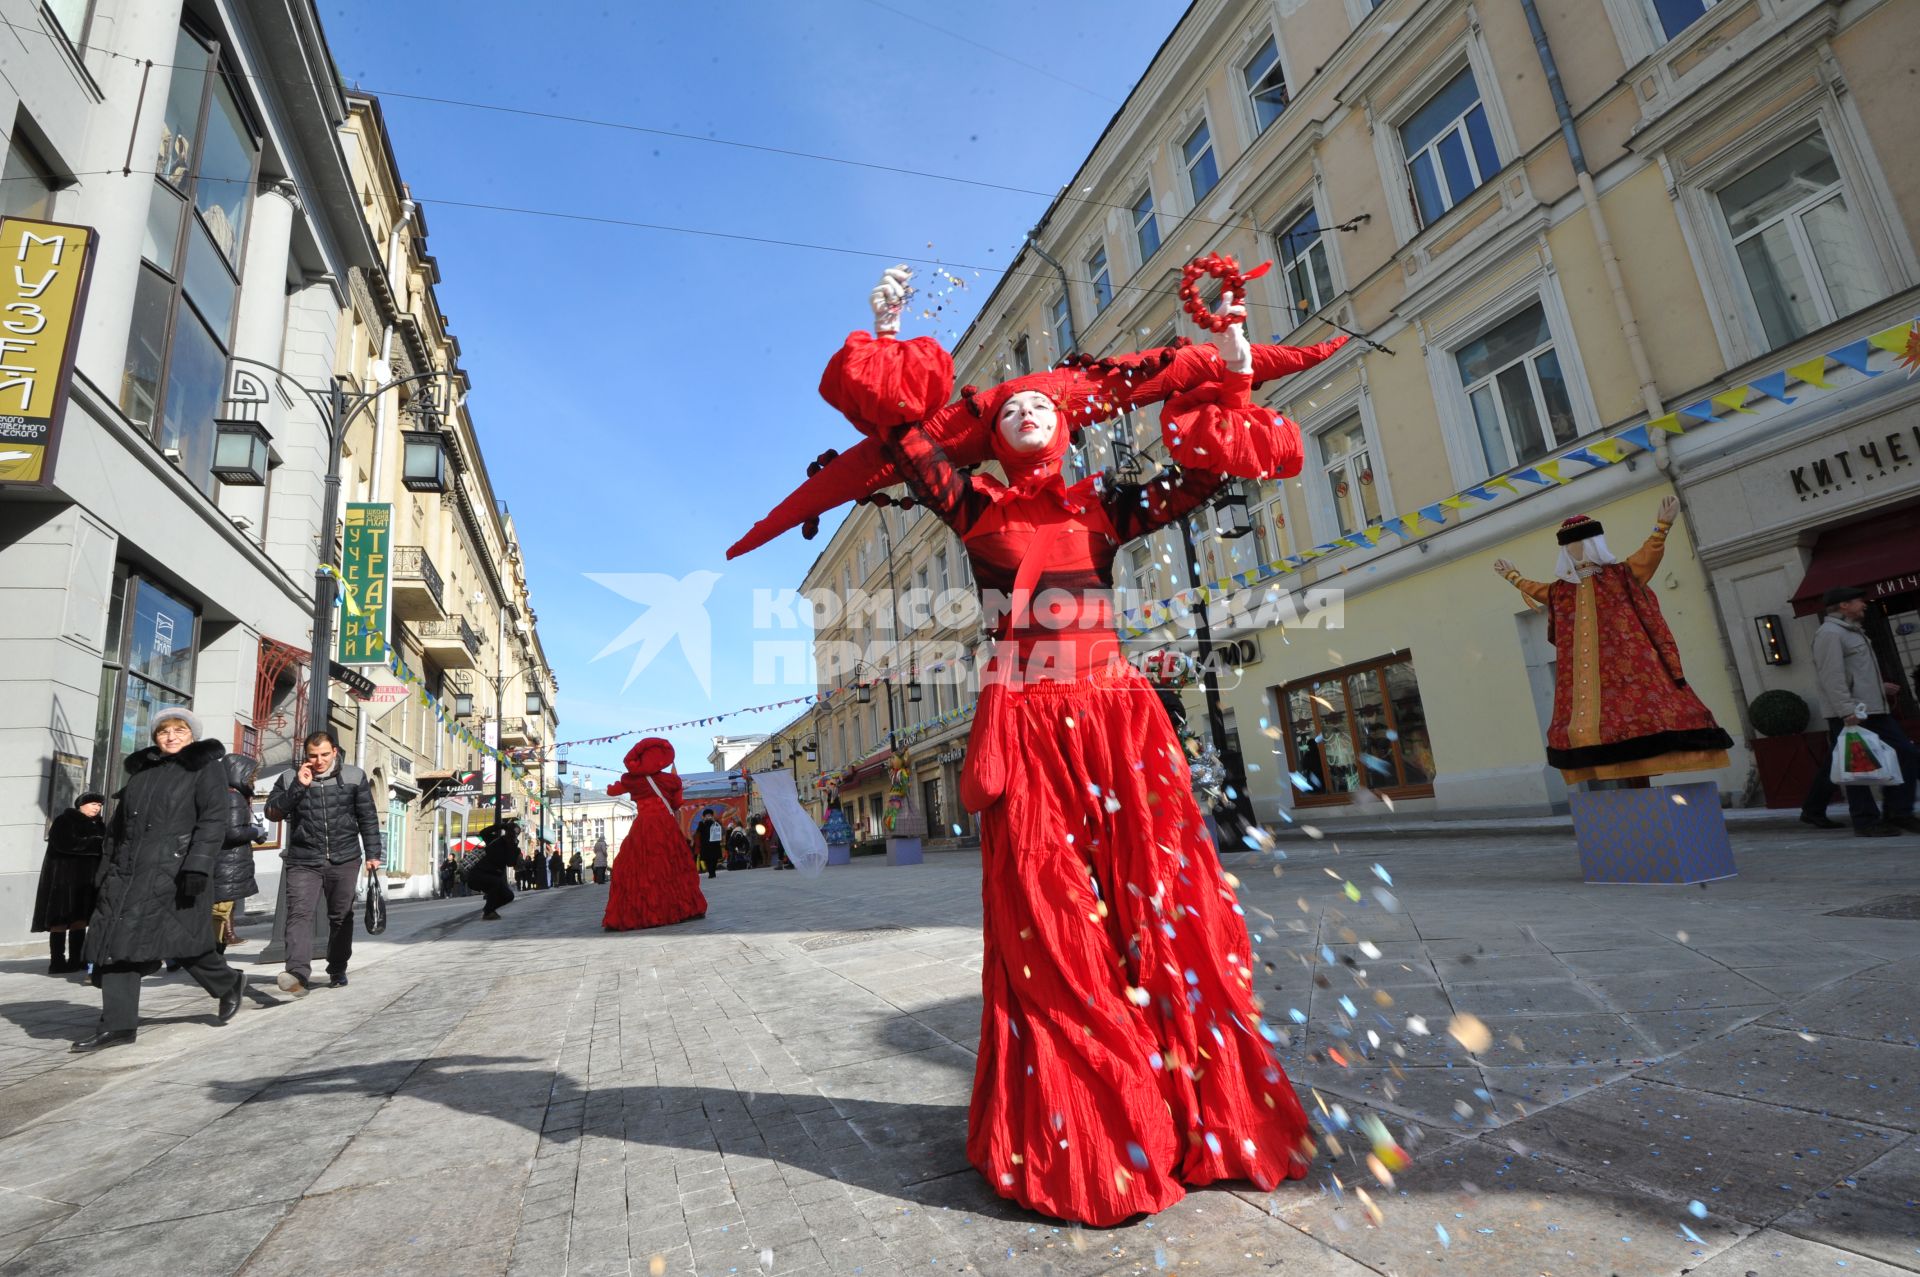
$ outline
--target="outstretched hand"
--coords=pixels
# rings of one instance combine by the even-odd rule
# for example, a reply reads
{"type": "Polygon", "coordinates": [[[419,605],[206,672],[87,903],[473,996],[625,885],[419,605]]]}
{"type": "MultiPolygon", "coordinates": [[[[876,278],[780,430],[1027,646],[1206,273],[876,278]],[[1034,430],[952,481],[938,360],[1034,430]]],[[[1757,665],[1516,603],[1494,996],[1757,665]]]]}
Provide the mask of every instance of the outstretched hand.
{"type": "Polygon", "coordinates": [[[887,269],[870,295],[870,305],[874,314],[874,331],[876,336],[896,334],[899,330],[901,312],[911,291],[910,283],[913,272],[909,266],[901,264],[887,269]]]}
{"type": "Polygon", "coordinates": [[[1664,498],[1659,507],[1656,521],[1662,524],[1671,525],[1675,520],[1679,512],[1679,503],[1678,498],[1670,495],[1664,498]]]}
{"type": "Polygon", "coordinates": [[[1502,558],[1495,560],[1492,566],[1495,573],[1505,579],[1517,570],[1510,562],[1502,558]]]}
{"type": "Polygon", "coordinates": [[[1228,370],[1239,375],[1251,375],[1253,368],[1252,351],[1246,332],[1246,306],[1231,290],[1223,293],[1218,315],[1238,318],[1242,322],[1232,323],[1220,334],[1216,345],[1228,370]]]}

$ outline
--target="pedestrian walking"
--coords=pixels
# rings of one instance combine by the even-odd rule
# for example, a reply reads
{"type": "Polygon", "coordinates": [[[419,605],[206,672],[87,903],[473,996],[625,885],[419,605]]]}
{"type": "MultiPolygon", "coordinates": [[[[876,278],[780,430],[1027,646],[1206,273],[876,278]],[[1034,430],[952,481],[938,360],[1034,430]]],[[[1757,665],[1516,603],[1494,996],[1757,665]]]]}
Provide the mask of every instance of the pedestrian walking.
{"type": "Polygon", "coordinates": [[[1814,638],[1813,659],[1831,741],[1837,746],[1845,727],[1860,726],[1880,737],[1899,757],[1902,782],[1881,787],[1881,803],[1877,806],[1870,786],[1845,786],[1855,836],[1894,837],[1900,832],[1920,833],[1920,822],[1914,815],[1916,778],[1920,778],[1920,754],[1891,712],[1891,698],[1900,692],[1899,684],[1884,680],[1862,623],[1867,609],[1866,592],[1855,587],[1835,587],[1822,596],[1826,615],[1814,638]]]}
{"type": "Polygon", "coordinates": [[[565,885],[565,866],[562,858],[556,849],[549,848],[546,858],[545,866],[548,886],[557,887],[565,885]]]}
{"type": "Polygon", "coordinates": [[[705,840],[701,848],[701,862],[709,880],[716,878],[719,867],[723,859],[726,834],[726,830],[721,820],[716,817],[706,827],[705,840]]]}
{"type": "Polygon", "coordinates": [[[517,821],[510,818],[490,828],[483,834],[481,853],[464,875],[464,881],[469,889],[483,893],[485,900],[481,917],[485,920],[499,920],[498,909],[515,900],[515,893],[508,883],[509,868],[522,862],[518,842],[519,834],[517,821]]]}
{"type": "Polygon", "coordinates": [[[96,884],[107,826],[102,814],[106,797],[95,790],[79,794],[72,807],[56,816],[51,823],[36,892],[31,931],[49,934],[50,962],[48,974],[55,975],[81,971],[88,924],[97,899],[96,884]]]}
{"type": "Polygon", "coordinates": [[[260,761],[247,755],[229,754],[222,760],[227,780],[228,812],[226,834],[215,864],[211,891],[217,950],[222,953],[239,941],[232,920],[238,904],[258,892],[253,846],[267,831],[253,810],[253,785],[260,761]]]}
{"type": "Polygon", "coordinates": [[[571,857],[568,863],[568,872],[569,882],[573,885],[584,885],[584,863],[582,853],[576,850],[571,857]]]}
{"type": "Polygon", "coordinates": [[[626,773],[607,788],[610,796],[626,793],[634,798],[636,816],[622,842],[618,857],[619,873],[614,880],[603,916],[603,927],[611,932],[667,925],[706,916],[707,904],[695,869],[688,859],[688,842],[676,816],[682,792],[681,778],[672,770],[675,754],[670,742],[657,736],[638,740],[625,757],[626,773]]]}
{"type": "Polygon", "coordinates": [[[593,880],[596,885],[603,885],[607,882],[609,865],[608,851],[605,838],[596,838],[592,868],[593,880]]]}
{"type": "Polygon", "coordinates": [[[311,733],[305,740],[306,759],[297,770],[282,776],[267,800],[268,819],[289,822],[286,850],[282,852],[287,882],[286,968],[276,979],[278,988],[297,997],[304,996],[311,984],[314,913],[323,899],[328,921],[326,964],[330,987],[346,987],[352,948],[356,887],[363,862],[370,872],[384,860],[380,822],[365,772],[345,762],[331,730],[311,733]]]}
{"type": "Polygon", "coordinates": [[[439,893],[442,898],[449,898],[453,896],[458,884],[458,871],[457,862],[453,853],[449,852],[442,861],[438,873],[438,883],[439,893]]]}
{"type": "Polygon", "coordinates": [[[82,1053],[128,1044],[136,1040],[141,978],[158,970],[164,961],[175,960],[218,1002],[217,1022],[228,1023],[241,1005],[246,979],[217,953],[208,899],[210,880],[228,825],[229,809],[220,741],[199,739],[200,723],[188,709],[162,706],[150,718],[152,745],[126,758],[127,783],[116,797],[105,837],[97,903],[90,920],[83,953],[102,992],[102,1017],[97,1031],[71,1048],[82,1053]]]}

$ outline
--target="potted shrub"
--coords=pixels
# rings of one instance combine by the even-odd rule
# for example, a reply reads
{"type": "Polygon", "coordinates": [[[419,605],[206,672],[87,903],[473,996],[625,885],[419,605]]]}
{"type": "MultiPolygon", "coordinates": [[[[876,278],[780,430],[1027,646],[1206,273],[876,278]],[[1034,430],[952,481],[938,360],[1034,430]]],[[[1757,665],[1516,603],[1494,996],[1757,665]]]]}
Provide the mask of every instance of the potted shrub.
{"type": "Polygon", "coordinates": [[[1749,704],[1748,719],[1759,736],[1752,744],[1756,766],[1768,809],[1799,808],[1818,769],[1827,765],[1827,747],[1824,729],[1808,732],[1814,716],[1802,696],[1780,688],[1761,693],[1749,704]]]}

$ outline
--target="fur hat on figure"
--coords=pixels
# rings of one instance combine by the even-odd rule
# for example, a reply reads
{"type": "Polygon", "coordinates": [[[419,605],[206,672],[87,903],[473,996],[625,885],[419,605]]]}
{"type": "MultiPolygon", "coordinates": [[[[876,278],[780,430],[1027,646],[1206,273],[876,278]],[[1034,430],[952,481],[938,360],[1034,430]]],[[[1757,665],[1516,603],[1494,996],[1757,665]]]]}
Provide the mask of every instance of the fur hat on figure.
{"type": "Polygon", "coordinates": [[[1822,608],[1830,608],[1842,603],[1867,598],[1867,591],[1851,586],[1839,586],[1828,589],[1822,596],[1822,608]]]}
{"type": "Polygon", "coordinates": [[[77,809],[90,803],[99,803],[104,804],[106,800],[106,795],[98,791],[90,791],[82,792],[74,800],[72,806],[77,809]]]}
{"type": "Polygon", "coordinates": [[[170,721],[179,721],[185,724],[195,741],[201,740],[203,735],[200,722],[190,710],[181,706],[166,706],[155,709],[150,720],[150,738],[155,737],[163,724],[170,721]]]}
{"type": "Polygon", "coordinates": [[[1599,522],[1585,515],[1575,515],[1563,521],[1557,533],[1558,545],[1567,545],[1577,541],[1603,535],[1603,527],[1599,522]]]}

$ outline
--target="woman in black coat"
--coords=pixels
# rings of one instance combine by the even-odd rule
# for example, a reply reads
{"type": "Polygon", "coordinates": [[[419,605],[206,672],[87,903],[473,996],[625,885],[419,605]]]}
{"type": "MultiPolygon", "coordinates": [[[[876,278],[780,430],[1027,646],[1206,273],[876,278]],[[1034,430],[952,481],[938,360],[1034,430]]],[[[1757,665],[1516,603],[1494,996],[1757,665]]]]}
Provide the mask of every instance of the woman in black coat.
{"type": "Polygon", "coordinates": [[[100,1030],[72,1047],[80,1053],[130,1043],[136,1038],[141,977],[158,969],[164,960],[176,960],[219,1003],[218,1022],[228,1022],[241,1006],[245,975],[228,966],[216,951],[208,891],[210,878],[228,829],[229,807],[223,747],[217,740],[198,740],[198,722],[188,710],[167,706],[152,717],[153,746],[129,756],[126,762],[128,781],[116,799],[101,867],[99,896],[83,951],[104,994],[100,1030]]]}
{"type": "Polygon", "coordinates": [[[48,974],[62,974],[81,970],[88,923],[96,903],[96,882],[106,829],[102,814],[105,798],[98,792],[81,793],[73,807],[54,818],[47,836],[47,847],[37,888],[31,931],[49,933],[51,957],[48,974]]]}
{"type": "Polygon", "coordinates": [[[252,795],[259,761],[247,755],[228,754],[221,760],[225,771],[229,809],[226,833],[212,873],[211,894],[217,951],[223,952],[238,939],[231,921],[239,903],[260,892],[255,876],[254,842],[260,830],[256,829],[252,795]]]}

